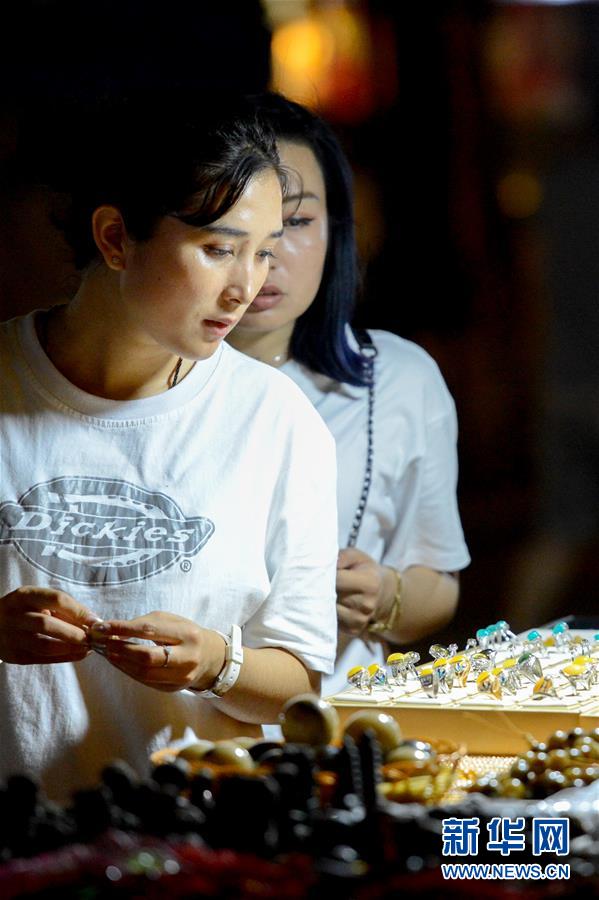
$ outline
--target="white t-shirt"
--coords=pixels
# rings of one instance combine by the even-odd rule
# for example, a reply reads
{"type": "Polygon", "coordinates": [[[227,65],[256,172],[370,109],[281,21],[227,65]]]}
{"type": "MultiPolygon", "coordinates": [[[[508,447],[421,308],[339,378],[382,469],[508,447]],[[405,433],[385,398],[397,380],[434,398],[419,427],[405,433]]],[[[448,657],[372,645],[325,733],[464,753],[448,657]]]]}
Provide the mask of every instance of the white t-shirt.
{"type": "MultiPolygon", "coordinates": [[[[45,355],[36,337],[33,314],[0,325],[0,597],[21,585],[59,586],[103,618],[129,619],[158,609],[176,613],[212,630],[227,631],[233,623],[243,626],[243,644],[248,647],[284,647],[317,672],[332,672],[335,653],[336,478],[333,440],[303,394],[286,377],[222,344],[212,357],[199,362],[175,388],[145,399],[117,402],[86,394],[66,380],[45,355]]],[[[80,663],[24,666],[0,664],[0,781],[11,772],[26,771],[68,791],[73,786],[95,783],[100,765],[115,757],[126,758],[142,772],[147,767],[147,752],[181,735],[188,725],[201,737],[258,731],[250,726],[241,726],[218,710],[218,701],[208,701],[188,692],[162,693],[133,681],[95,653],[80,663]]]]}
{"type": "MultiPolygon", "coordinates": [[[[454,404],[435,361],[416,344],[384,331],[370,331],[376,347],[373,472],[368,500],[356,546],[381,563],[402,571],[409,566],[418,564],[440,571],[457,571],[469,564],[469,554],[463,536],[456,499],[457,471],[457,422],[454,404]]],[[[304,391],[324,420],[336,440],[338,476],[339,546],[346,547],[363,486],[367,449],[367,389],[338,383],[291,360],[281,368],[304,391]]],[[[332,695],[347,688],[346,673],[352,667],[382,660],[382,646],[375,641],[370,650],[362,639],[353,639],[337,659],[335,675],[323,679],[323,696],[332,695]]]]}

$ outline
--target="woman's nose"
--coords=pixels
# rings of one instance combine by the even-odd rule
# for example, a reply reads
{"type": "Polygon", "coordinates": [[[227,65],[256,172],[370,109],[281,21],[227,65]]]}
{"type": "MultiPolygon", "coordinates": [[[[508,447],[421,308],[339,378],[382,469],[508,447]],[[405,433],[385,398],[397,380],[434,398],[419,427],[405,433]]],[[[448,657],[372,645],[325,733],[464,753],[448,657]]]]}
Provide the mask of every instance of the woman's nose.
{"type": "Polygon", "coordinates": [[[223,298],[237,304],[249,305],[253,300],[261,285],[260,279],[257,275],[252,266],[246,266],[238,265],[235,270],[230,281],[223,293],[223,298]]]}

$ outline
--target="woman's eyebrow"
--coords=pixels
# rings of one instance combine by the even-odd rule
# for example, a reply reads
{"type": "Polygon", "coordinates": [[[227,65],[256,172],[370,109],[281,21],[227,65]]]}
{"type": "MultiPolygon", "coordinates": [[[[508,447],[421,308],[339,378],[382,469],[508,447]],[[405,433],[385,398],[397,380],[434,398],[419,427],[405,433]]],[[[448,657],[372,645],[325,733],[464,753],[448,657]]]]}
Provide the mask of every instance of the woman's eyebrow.
{"type": "MultiPolygon", "coordinates": [[[[228,226],[211,225],[207,225],[202,229],[214,234],[221,234],[236,237],[245,237],[249,236],[249,232],[228,226]]],[[[274,238],[280,238],[284,233],[283,229],[281,229],[270,233],[269,237],[274,238]]]]}
{"type": "Polygon", "coordinates": [[[203,230],[216,234],[221,234],[236,237],[244,237],[248,236],[248,232],[228,226],[210,225],[205,225],[203,230]]]}
{"type": "Polygon", "coordinates": [[[320,199],[318,195],[312,192],[307,191],[298,193],[287,195],[283,198],[283,202],[285,203],[293,201],[300,201],[304,199],[314,199],[318,200],[320,199]]]}

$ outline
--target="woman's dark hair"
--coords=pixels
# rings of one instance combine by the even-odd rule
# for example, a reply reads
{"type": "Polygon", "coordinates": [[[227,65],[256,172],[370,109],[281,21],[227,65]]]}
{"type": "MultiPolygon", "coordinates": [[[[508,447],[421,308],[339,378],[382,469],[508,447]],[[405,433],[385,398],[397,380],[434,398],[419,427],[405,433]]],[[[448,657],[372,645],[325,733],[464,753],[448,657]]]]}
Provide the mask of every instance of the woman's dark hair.
{"type": "Polygon", "coordinates": [[[304,145],[312,150],[321,168],[325,185],[329,228],[328,245],[321,283],[313,303],[297,320],[292,335],[290,348],[292,357],[314,370],[338,381],[361,386],[366,384],[363,358],[349,346],[347,335],[347,328],[353,313],[359,289],[359,277],[354,228],[352,175],[348,161],[335,135],[329,125],[304,107],[277,94],[269,93],[257,97],[257,105],[261,115],[266,116],[273,128],[277,138],[304,145]]]}
{"type": "Polygon", "coordinates": [[[72,249],[76,268],[84,269],[100,256],[91,231],[91,215],[101,205],[115,206],[121,212],[128,232],[140,242],[151,237],[160,218],[169,214],[188,224],[201,227],[221,217],[236,203],[253,176],[267,169],[275,170],[284,188],[285,177],[279,163],[274,134],[268,122],[260,117],[254,105],[237,97],[219,96],[208,103],[204,96],[178,95],[174,103],[172,97],[123,103],[117,108],[94,112],[85,126],[79,118],[76,131],[76,152],[65,154],[52,179],[54,188],[69,197],[61,212],[54,217],[72,249]]]}

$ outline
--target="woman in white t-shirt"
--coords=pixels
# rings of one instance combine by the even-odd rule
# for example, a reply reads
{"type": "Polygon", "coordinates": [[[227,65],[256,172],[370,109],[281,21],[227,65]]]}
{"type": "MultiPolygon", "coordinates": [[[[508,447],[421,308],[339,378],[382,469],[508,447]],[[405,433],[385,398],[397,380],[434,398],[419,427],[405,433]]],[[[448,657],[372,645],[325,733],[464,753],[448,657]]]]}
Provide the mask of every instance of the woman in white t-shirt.
{"type": "Polygon", "coordinates": [[[282,228],[282,182],[274,138],[248,105],[231,107],[221,98],[213,111],[203,104],[194,122],[186,112],[127,109],[118,122],[96,123],[93,148],[82,139],[65,177],[72,185],[72,203],[62,223],[83,274],[79,290],[70,303],[0,325],[0,660],[0,780],[17,771],[39,776],[54,795],[96,780],[101,766],[118,755],[145,770],[149,752],[192,728],[200,737],[260,734],[259,723],[274,721],[285,699],[319,687],[320,673],[333,670],[335,651],[335,563],[337,558],[334,442],[302,392],[281,375],[222,343],[261,287],[282,228]]]}
{"type": "Polygon", "coordinates": [[[349,326],[358,287],[351,176],[347,161],[330,127],[304,108],[278,95],[268,95],[259,102],[276,131],[281,162],[290,170],[290,188],[284,202],[284,234],[271,261],[267,282],[229,340],[236,348],[285,372],[304,390],[332,432],[337,444],[340,555],[336,580],[339,647],[335,675],[322,683],[325,695],[344,689],[348,668],[382,659],[384,641],[408,644],[433,632],[451,620],[458,598],[457,572],[469,563],[456,502],[457,462],[456,449],[457,427],[454,404],[435,362],[419,346],[386,332],[355,333],[349,326]]]}

